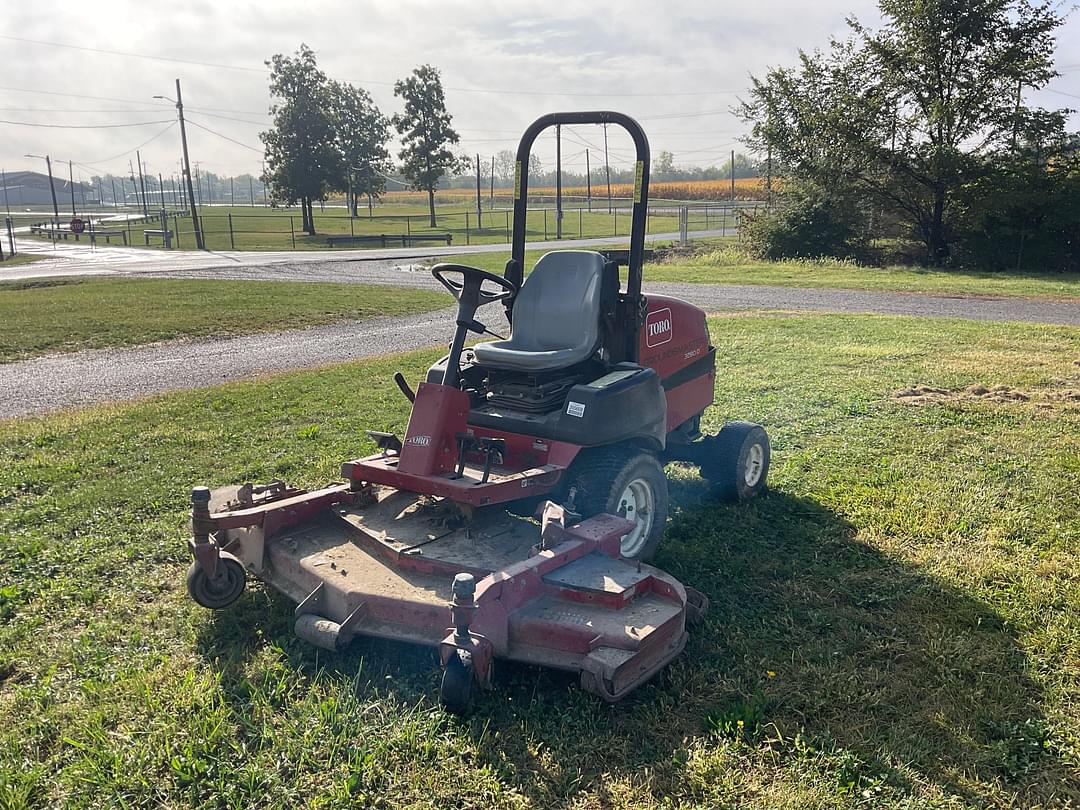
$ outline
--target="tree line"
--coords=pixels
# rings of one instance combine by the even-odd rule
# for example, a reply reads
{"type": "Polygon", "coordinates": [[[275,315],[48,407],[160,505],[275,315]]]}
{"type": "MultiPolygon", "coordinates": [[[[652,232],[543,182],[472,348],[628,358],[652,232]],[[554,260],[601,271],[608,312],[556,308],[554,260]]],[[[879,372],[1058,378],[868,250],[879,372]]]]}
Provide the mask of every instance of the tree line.
{"type": "Polygon", "coordinates": [[[850,36],[834,40],[826,51],[801,52],[796,67],[777,67],[753,79],[750,94],[737,111],[752,127],[749,146],[771,158],[782,181],[775,208],[750,226],[751,244],[764,256],[836,256],[877,259],[914,258],[933,266],[969,264],[994,268],[1080,269],[1080,136],[1065,129],[1069,109],[1046,110],[1024,103],[1025,92],[1042,88],[1054,77],[1054,32],[1063,22],[1056,3],[1013,0],[879,0],[883,26],[875,30],[849,18],[850,36]],[[888,232],[890,257],[870,248],[870,234],[888,232]]]}

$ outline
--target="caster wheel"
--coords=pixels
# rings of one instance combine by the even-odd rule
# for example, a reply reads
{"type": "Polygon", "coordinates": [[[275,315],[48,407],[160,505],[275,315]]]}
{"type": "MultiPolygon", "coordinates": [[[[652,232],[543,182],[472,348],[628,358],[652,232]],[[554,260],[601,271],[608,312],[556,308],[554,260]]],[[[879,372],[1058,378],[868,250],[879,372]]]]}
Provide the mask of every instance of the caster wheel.
{"type": "Polygon", "coordinates": [[[765,490],[771,455],[770,444],[767,434],[761,426],[746,422],[732,422],[724,425],[719,434],[709,439],[712,444],[712,457],[701,466],[701,475],[714,484],[717,492],[724,500],[743,501],[754,497],[765,490]]]}
{"type": "Polygon", "coordinates": [[[474,679],[470,654],[459,650],[449,661],[444,670],[440,690],[440,700],[443,706],[448,712],[460,716],[466,715],[471,707],[474,685],[474,679]]]}
{"type": "Polygon", "coordinates": [[[205,570],[197,561],[193,561],[189,567],[187,575],[187,588],[190,596],[196,603],[205,608],[215,610],[229,606],[238,599],[245,589],[246,581],[246,573],[242,564],[237,559],[223,555],[218,562],[216,576],[212,578],[208,576],[205,570]]]}

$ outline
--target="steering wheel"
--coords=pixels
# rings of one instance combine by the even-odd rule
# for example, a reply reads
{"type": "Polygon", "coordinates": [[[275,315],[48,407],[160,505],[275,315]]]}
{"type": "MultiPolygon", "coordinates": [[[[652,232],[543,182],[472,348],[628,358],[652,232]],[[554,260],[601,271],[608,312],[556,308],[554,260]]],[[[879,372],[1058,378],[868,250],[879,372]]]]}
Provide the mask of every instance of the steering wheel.
{"type": "Polygon", "coordinates": [[[506,300],[516,294],[517,288],[514,284],[502,276],[477,268],[451,263],[440,263],[431,268],[432,275],[447,289],[454,298],[460,302],[463,294],[467,288],[472,286],[469,282],[475,280],[476,289],[479,300],[477,306],[506,300]],[[502,289],[496,291],[484,290],[483,285],[484,281],[490,281],[502,289]],[[447,277],[446,273],[459,273],[462,277],[460,282],[447,277]]]}

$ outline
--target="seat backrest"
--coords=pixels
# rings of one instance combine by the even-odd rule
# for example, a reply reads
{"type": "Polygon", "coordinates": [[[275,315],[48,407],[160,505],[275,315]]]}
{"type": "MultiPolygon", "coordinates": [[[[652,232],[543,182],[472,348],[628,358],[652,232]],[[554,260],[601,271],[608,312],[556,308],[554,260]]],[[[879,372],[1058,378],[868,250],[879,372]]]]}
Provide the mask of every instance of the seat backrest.
{"type": "Polygon", "coordinates": [[[511,342],[514,348],[526,351],[545,351],[586,347],[591,351],[598,344],[601,298],[601,282],[605,260],[601,254],[590,251],[558,251],[544,255],[524,282],[514,302],[511,342]]]}

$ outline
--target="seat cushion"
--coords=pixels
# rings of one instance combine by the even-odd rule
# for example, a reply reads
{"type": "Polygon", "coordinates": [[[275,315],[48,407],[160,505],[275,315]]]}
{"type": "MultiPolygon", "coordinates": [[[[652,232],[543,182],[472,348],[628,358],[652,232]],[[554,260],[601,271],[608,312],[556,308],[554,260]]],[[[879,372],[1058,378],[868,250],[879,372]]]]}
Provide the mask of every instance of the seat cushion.
{"type": "Polygon", "coordinates": [[[565,368],[586,360],[598,349],[602,274],[605,260],[601,254],[590,251],[557,251],[542,257],[524,283],[514,303],[512,332],[510,339],[478,344],[473,348],[477,361],[485,367],[534,373],[565,368]]]}

